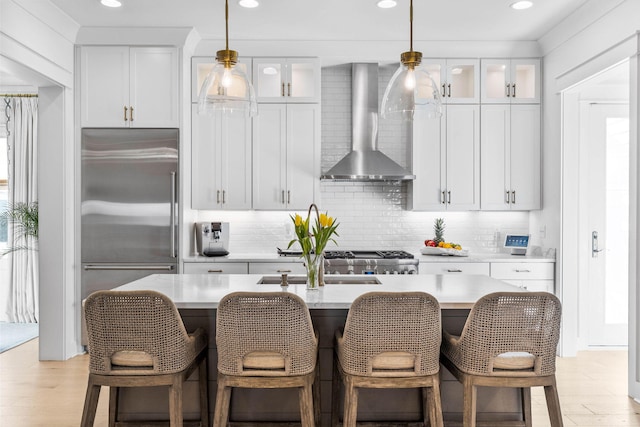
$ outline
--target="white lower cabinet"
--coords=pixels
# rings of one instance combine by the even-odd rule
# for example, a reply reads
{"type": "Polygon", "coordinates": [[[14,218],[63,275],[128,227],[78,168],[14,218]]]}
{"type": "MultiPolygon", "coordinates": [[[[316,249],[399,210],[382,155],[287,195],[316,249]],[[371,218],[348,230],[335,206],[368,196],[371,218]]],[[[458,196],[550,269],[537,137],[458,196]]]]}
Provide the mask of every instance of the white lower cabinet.
{"type": "Polygon", "coordinates": [[[249,274],[305,274],[306,272],[305,268],[302,262],[253,262],[249,264],[249,274]]]}
{"type": "Polygon", "coordinates": [[[458,274],[481,275],[489,276],[490,272],[490,263],[484,263],[462,262],[457,263],[453,262],[440,263],[436,262],[429,262],[425,263],[420,263],[419,268],[419,274],[458,274]]]}
{"type": "Polygon", "coordinates": [[[248,274],[248,263],[244,262],[185,262],[183,266],[183,273],[188,274],[248,274]]]}
{"type": "Polygon", "coordinates": [[[534,263],[521,262],[515,263],[497,263],[491,263],[491,277],[502,280],[513,285],[532,291],[542,291],[554,293],[554,263],[550,262],[534,263]]]}

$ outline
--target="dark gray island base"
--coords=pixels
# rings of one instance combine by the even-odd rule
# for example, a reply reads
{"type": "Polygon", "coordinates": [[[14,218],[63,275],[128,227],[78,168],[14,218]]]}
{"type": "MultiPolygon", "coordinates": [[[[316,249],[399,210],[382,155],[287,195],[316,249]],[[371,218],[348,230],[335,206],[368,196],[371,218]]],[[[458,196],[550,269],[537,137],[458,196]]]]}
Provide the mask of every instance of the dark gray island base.
{"type": "MultiPolygon", "coordinates": [[[[441,302],[443,326],[454,334],[461,331],[473,303],[482,295],[496,291],[517,291],[521,289],[485,276],[458,276],[454,279],[436,275],[378,277],[383,285],[328,285],[318,291],[307,291],[301,286],[290,286],[286,289],[303,297],[309,306],[313,323],[320,336],[321,425],[325,427],[330,425],[334,331],[344,326],[350,302],[358,295],[371,291],[395,291],[422,290],[435,296],[441,302]]],[[[282,291],[278,285],[254,285],[261,277],[257,275],[236,275],[222,276],[200,275],[156,275],[133,282],[117,289],[153,289],[167,294],[177,305],[188,331],[202,326],[209,334],[209,391],[210,411],[213,415],[217,382],[217,353],[215,343],[215,308],[221,296],[233,291],[241,290],[282,291]]],[[[231,426],[235,422],[291,422],[294,426],[299,418],[297,391],[291,390],[263,390],[233,389],[230,416],[231,426]]],[[[393,421],[419,422],[421,418],[421,406],[419,390],[360,390],[358,422],[374,421],[393,426],[393,421]]],[[[167,419],[168,397],[165,389],[122,390],[120,404],[121,420],[149,419],[167,419]]],[[[521,419],[520,393],[516,389],[480,388],[478,395],[478,421],[516,421],[521,419]]],[[[445,368],[441,367],[441,389],[445,426],[461,426],[463,395],[462,387],[445,368]]],[[[196,375],[186,383],[184,402],[185,420],[198,419],[198,396],[196,375]]]]}

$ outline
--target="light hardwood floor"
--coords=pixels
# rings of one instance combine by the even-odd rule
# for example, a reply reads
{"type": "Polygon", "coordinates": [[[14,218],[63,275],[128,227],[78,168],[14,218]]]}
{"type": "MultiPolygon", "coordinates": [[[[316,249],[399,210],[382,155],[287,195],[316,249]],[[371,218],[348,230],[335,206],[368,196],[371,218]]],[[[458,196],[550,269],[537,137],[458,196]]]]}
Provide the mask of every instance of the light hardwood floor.
{"type": "MultiPolygon", "coordinates": [[[[15,427],[64,427],[79,426],[88,375],[88,356],[82,355],[63,362],[38,362],[38,340],[35,339],[0,355],[0,425],[15,427]]],[[[640,405],[627,397],[627,351],[589,351],[580,352],[577,358],[559,358],[557,365],[557,380],[565,427],[584,426],[614,427],[619,426],[640,426],[640,405]]],[[[549,426],[544,395],[540,388],[532,391],[533,427],[549,426]]],[[[100,427],[106,426],[108,391],[104,387],[99,403],[95,426],[100,427]]]]}

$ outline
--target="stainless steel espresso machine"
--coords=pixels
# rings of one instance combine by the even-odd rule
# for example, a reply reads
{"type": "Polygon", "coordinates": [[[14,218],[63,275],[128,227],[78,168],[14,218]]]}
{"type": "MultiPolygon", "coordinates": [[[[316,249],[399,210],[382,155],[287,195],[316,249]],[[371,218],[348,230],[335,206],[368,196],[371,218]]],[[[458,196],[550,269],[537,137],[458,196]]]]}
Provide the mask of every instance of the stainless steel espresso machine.
{"type": "Polygon", "coordinates": [[[229,238],[229,223],[225,222],[198,222],[196,225],[196,241],[198,253],[203,256],[213,257],[216,256],[224,256],[229,254],[228,250],[229,238]]]}

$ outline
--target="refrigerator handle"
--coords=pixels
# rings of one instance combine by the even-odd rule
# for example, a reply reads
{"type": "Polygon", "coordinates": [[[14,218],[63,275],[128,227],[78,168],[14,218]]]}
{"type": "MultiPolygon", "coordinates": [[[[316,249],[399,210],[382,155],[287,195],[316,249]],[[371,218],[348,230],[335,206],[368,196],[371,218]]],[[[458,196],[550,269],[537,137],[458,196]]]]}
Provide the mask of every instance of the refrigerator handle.
{"type": "Polygon", "coordinates": [[[93,265],[89,264],[84,266],[84,270],[147,270],[165,270],[170,271],[174,269],[174,265],[137,265],[133,264],[111,265],[93,265]]]}
{"type": "Polygon", "coordinates": [[[170,206],[171,210],[170,219],[170,226],[171,230],[170,235],[171,241],[170,250],[171,252],[170,257],[177,258],[175,241],[176,235],[175,231],[176,221],[175,215],[176,207],[176,172],[172,170],[171,175],[171,195],[170,206]]]}

